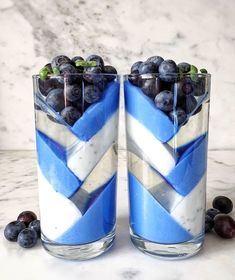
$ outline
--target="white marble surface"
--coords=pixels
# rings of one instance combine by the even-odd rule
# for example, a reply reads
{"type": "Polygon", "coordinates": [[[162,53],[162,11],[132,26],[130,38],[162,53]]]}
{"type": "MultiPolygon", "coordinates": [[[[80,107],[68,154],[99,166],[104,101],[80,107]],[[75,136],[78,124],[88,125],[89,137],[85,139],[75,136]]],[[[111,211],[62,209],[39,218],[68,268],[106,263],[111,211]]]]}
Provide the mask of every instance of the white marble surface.
{"type": "MultiPolygon", "coordinates": [[[[190,259],[182,261],[163,261],[145,255],[133,247],[129,239],[128,224],[128,207],[126,174],[125,163],[126,159],[124,150],[121,150],[119,164],[118,205],[117,236],[114,247],[107,253],[93,260],[81,262],[63,261],[50,256],[42,248],[40,244],[36,247],[28,250],[20,248],[14,243],[10,243],[3,238],[3,227],[17,216],[19,212],[28,209],[38,212],[35,151],[4,151],[0,152],[0,235],[0,278],[6,280],[33,280],[49,279],[53,280],[102,279],[122,280],[129,279],[140,280],[144,279],[153,280],[157,279],[166,280],[219,280],[223,279],[234,280],[235,262],[235,240],[222,240],[214,234],[207,235],[204,248],[198,255],[190,259]]],[[[227,195],[235,201],[235,151],[209,151],[208,180],[208,208],[215,195],[223,194],[227,195]]],[[[233,217],[235,217],[235,212],[232,212],[233,217]]]]}
{"type": "Polygon", "coordinates": [[[235,70],[234,66],[235,54],[234,50],[235,44],[235,19],[234,15],[235,5],[235,0],[194,0],[190,1],[180,0],[171,1],[157,0],[136,1],[82,0],[57,1],[37,0],[1,0],[0,5],[0,76],[0,149],[33,149],[34,145],[32,87],[31,75],[37,73],[38,69],[55,55],[64,53],[70,56],[80,54],[86,56],[92,53],[102,54],[107,63],[111,63],[117,67],[120,73],[127,72],[134,61],[146,58],[151,55],[158,54],[168,58],[173,58],[177,61],[186,60],[196,65],[206,67],[212,74],[212,87],[210,149],[227,148],[235,148],[235,129],[235,116],[234,112],[235,103],[230,101],[234,99],[235,83],[235,70]]]}

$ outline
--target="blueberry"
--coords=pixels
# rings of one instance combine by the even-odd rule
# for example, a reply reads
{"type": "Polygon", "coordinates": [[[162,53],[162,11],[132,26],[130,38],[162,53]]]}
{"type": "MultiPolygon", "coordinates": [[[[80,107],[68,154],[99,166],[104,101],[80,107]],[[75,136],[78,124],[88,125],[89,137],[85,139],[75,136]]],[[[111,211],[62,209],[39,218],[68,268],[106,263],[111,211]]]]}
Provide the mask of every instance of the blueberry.
{"type": "Polygon", "coordinates": [[[93,85],[87,85],[89,86],[85,86],[84,93],[84,100],[88,103],[93,103],[99,101],[101,98],[101,92],[98,87],[97,87],[93,85]]]}
{"type": "Polygon", "coordinates": [[[22,230],[26,228],[26,224],[20,221],[13,221],[6,226],[4,230],[4,235],[7,240],[12,241],[17,241],[17,238],[19,234],[22,230]]]}
{"type": "Polygon", "coordinates": [[[197,106],[197,101],[194,96],[190,95],[187,95],[186,97],[186,101],[185,110],[187,114],[189,114],[195,110],[197,106]]]}
{"type": "Polygon", "coordinates": [[[83,78],[89,83],[96,84],[103,80],[104,80],[104,76],[102,74],[102,69],[99,67],[88,67],[84,69],[84,74],[83,78]]]}
{"type": "Polygon", "coordinates": [[[32,223],[32,221],[37,219],[37,217],[35,213],[31,211],[24,211],[22,212],[18,215],[17,220],[18,221],[24,222],[27,227],[31,221],[32,223]]]}
{"type": "Polygon", "coordinates": [[[33,221],[29,224],[28,228],[35,230],[39,238],[41,234],[40,221],[41,220],[35,220],[33,221]]]}
{"type": "Polygon", "coordinates": [[[77,84],[73,85],[67,85],[65,88],[65,95],[67,100],[71,102],[76,102],[80,100],[82,96],[82,93],[81,86],[80,86],[77,84]]]}
{"type": "Polygon", "coordinates": [[[167,82],[174,82],[178,80],[178,69],[176,63],[172,60],[165,60],[160,64],[159,69],[159,75],[161,80],[167,82]]]}
{"type": "Polygon", "coordinates": [[[66,80],[68,84],[73,84],[75,83],[80,79],[82,78],[77,74],[79,74],[78,69],[73,66],[74,65],[68,64],[64,64],[62,65],[61,65],[59,69],[60,69],[61,74],[63,74],[65,79],[65,82],[66,80]]]}
{"type": "Polygon", "coordinates": [[[189,72],[190,70],[191,65],[185,62],[182,62],[177,65],[180,70],[180,72],[185,73],[189,72]]]}
{"type": "Polygon", "coordinates": [[[117,71],[113,66],[107,65],[105,66],[104,67],[104,72],[105,74],[109,74],[110,75],[105,75],[105,79],[109,82],[114,80],[115,79],[117,74],[117,71]]]}
{"type": "Polygon", "coordinates": [[[156,95],[160,92],[160,83],[159,79],[158,79],[154,76],[151,78],[142,78],[140,81],[140,87],[144,93],[146,95],[152,99],[154,99],[156,95]]]}
{"type": "Polygon", "coordinates": [[[161,56],[151,56],[153,57],[149,57],[146,61],[146,62],[150,62],[154,63],[157,69],[157,71],[160,65],[164,60],[161,56]]]}
{"type": "Polygon", "coordinates": [[[144,62],[139,66],[138,70],[140,75],[141,74],[146,74],[157,73],[157,69],[158,70],[156,66],[153,62],[144,62]]]}
{"type": "Polygon", "coordinates": [[[63,88],[64,87],[63,83],[60,82],[62,81],[56,78],[49,78],[45,80],[43,80],[39,79],[38,82],[40,92],[43,96],[47,96],[49,92],[53,89],[59,88],[63,88]]]}
{"type": "Polygon", "coordinates": [[[154,101],[157,108],[163,111],[168,112],[172,111],[173,109],[174,97],[172,92],[167,90],[163,90],[165,91],[161,91],[158,95],[157,94],[154,101]]]}
{"type": "Polygon", "coordinates": [[[54,111],[59,112],[64,109],[65,105],[65,102],[64,93],[63,89],[55,89],[50,91],[46,98],[46,102],[54,111]]]}
{"type": "Polygon", "coordinates": [[[104,67],[104,62],[102,58],[103,57],[101,57],[97,55],[89,55],[91,56],[87,57],[86,61],[94,61],[96,62],[96,66],[101,68],[102,72],[104,67]]]}
{"type": "Polygon", "coordinates": [[[139,70],[138,70],[140,66],[143,62],[142,61],[138,61],[134,63],[131,67],[131,73],[139,73],[139,70]]]}
{"type": "Polygon", "coordinates": [[[78,72],[81,73],[83,72],[84,68],[81,66],[76,66],[75,62],[78,61],[84,61],[83,57],[79,56],[76,56],[71,59],[73,63],[73,66],[77,68],[75,69],[78,69],[78,72]]]}
{"type": "Polygon", "coordinates": [[[214,219],[214,230],[220,237],[228,239],[233,238],[235,237],[235,222],[231,216],[224,214],[218,214],[214,219]]]}
{"type": "Polygon", "coordinates": [[[233,208],[233,204],[231,200],[227,197],[223,196],[218,196],[216,197],[215,197],[212,203],[213,207],[213,208],[218,209],[221,213],[226,214],[230,213],[231,212],[233,208]]]}
{"type": "Polygon", "coordinates": [[[193,81],[192,81],[190,77],[187,77],[183,78],[180,82],[181,88],[183,93],[187,95],[193,93],[194,91],[195,85],[193,81]]]}
{"type": "Polygon", "coordinates": [[[71,106],[67,106],[69,107],[65,107],[61,112],[61,115],[66,122],[67,123],[71,126],[81,117],[81,112],[76,108],[71,106]]]}
{"type": "Polygon", "coordinates": [[[207,233],[211,232],[214,226],[214,220],[208,215],[206,215],[205,218],[205,233],[207,233]]]}
{"type": "Polygon", "coordinates": [[[221,213],[219,210],[212,208],[211,208],[206,211],[206,215],[210,216],[213,220],[215,216],[221,213]]]}
{"type": "Polygon", "coordinates": [[[68,57],[63,55],[59,55],[59,56],[54,57],[51,62],[51,65],[54,72],[54,68],[60,68],[60,66],[62,66],[64,64],[71,64],[72,62],[68,57]]]}
{"type": "Polygon", "coordinates": [[[205,94],[206,92],[206,84],[205,77],[198,77],[195,82],[195,88],[193,94],[195,96],[201,96],[205,94]]]}
{"type": "Polygon", "coordinates": [[[187,119],[187,115],[184,110],[178,107],[177,109],[170,112],[169,115],[169,116],[173,123],[177,122],[178,125],[180,125],[184,123],[187,119]]]}
{"type": "Polygon", "coordinates": [[[136,71],[133,71],[129,76],[128,74],[128,78],[129,82],[136,86],[139,86],[141,79],[139,75],[139,73],[137,69],[136,71]]]}
{"type": "Polygon", "coordinates": [[[28,228],[26,228],[21,231],[18,236],[17,241],[20,246],[24,248],[30,248],[36,245],[38,237],[37,233],[34,229],[28,228]]]}

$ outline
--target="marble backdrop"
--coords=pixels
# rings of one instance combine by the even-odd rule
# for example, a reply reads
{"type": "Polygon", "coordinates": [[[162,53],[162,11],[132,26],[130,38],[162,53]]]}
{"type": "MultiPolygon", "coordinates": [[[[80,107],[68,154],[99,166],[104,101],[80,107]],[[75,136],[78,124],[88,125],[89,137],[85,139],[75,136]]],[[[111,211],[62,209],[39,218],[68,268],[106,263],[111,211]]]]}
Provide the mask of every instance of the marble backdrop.
{"type": "Polygon", "coordinates": [[[34,149],[34,123],[31,75],[35,73],[49,60],[56,54],[66,54],[70,56],[79,55],[86,56],[93,53],[100,54],[104,57],[105,61],[116,66],[120,73],[128,72],[130,65],[138,59],[143,60],[152,55],[161,55],[166,58],[173,58],[178,62],[185,60],[206,68],[213,74],[212,85],[210,134],[210,149],[235,148],[235,104],[234,100],[235,92],[235,19],[234,15],[235,7],[235,0],[195,0],[191,1],[181,0],[170,1],[160,0],[131,1],[101,0],[71,0],[65,1],[31,0],[0,0],[0,7],[0,107],[0,149],[34,149]]]}

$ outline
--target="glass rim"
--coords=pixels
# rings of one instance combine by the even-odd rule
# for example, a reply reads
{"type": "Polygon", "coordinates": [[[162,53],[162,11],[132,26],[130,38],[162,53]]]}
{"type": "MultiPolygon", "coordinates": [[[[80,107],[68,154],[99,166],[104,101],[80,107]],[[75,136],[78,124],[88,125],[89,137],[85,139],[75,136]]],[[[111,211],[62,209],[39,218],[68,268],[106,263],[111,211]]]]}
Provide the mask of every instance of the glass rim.
{"type": "MultiPolygon", "coordinates": [[[[86,75],[97,76],[110,76],[119,78],[123,75],[118,74],[104,73],[76,73],[72,74],[65,74],[67,75],[61,74],[57,75],[53,74],[48,74],[47,78],[54,78],[58,77],[65,78],[71,76],[82,76],[86,75]]],[[[33,73],[32,78],[40,78],[40,75],[38,74],[34,74],[33,73]]]]}
{"type": "MultiPolygon", "coordinates": [[[[209,73],[177,73],[174,73],[170,74],[166,74],[166,76],[171,77],[177,77],[181,78],[186,77],[200,77],[211,78],[211,74],[209,73]]],[[[161,74],[157,73],[148,73],[144,74],[134,73],[128,73],[130,74],[125,74],[122,76],[126,79],[131,76],[132,77],[140,77],[148,79],[149,78],[159,77],[160,79],[161,74]]]]}

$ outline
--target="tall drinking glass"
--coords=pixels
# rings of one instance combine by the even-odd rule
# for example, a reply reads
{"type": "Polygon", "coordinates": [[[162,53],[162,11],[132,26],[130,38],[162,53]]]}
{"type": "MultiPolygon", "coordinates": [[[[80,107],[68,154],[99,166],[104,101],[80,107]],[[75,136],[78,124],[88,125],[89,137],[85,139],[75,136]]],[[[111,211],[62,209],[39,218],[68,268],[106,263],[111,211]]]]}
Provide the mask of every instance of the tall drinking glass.
{"type": "Polygon", "coordinates": [[[35,107],[36,139],[37,152],[39,199],[42,235],[41,237],[43,246],[50,254],[61,258],[82,260],[92,258],[101,254],[112,246],[115,236],[116,206],[117,143],[119,102],[119,79],[118,75],[102,74],[89,74],[91,83],[87,83],[84,79],[83,73],[74,75],[58,76],[52,75],[43,80],[37,75],[33,76],[33,80],[35,107]]]}
{"type": "Polygon", "coordinates": [[[163,81],[158,74],[134,75],[125,76],[124,86],[125,96],[126,126],[128,158],[128,170],[130,213],[130,228],[131,240],[138,249],[148,254],[164,258],[184,258],[196,254],[202,246],[204,238],[204,229],[205,217],[207,154],[209,105],[210,95],[210,74],[177,74],[168,77],[170,81],[163,81]]]}

